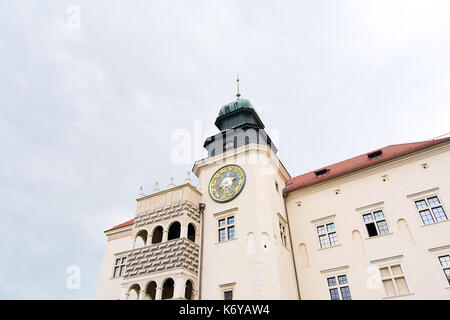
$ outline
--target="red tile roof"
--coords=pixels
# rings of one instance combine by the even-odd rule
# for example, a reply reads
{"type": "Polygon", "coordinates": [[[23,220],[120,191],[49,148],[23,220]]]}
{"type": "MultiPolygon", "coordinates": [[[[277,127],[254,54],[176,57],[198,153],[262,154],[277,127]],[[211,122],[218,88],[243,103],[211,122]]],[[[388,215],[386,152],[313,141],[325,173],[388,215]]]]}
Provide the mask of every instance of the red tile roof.
{"type": "Polygon", "coordinates": [[[107,230],[106,230],[103,232],[107,232],[117,229],[124,227],[129,226],[134,224],[134,218],[132,219],[127,221],[111,228],[107,230]]]}
{"type": "Polygon", "coordinates": [[[441,143],[445,142],[450,140],[450,137],[445,137],[440,139],[393,145],[387,146],[381,149],[377,149],[373,151],[351,158],[305,174],[292,178],[286,182],[286,186],[283,191],[286,195],[290,192],[324,181],[361,169],[389,160],[441,143]],[[369,159],[368,155],[379,150],[382,151],[381,156],[373,159],[369,159]],[[316,176],[315,172],[324,169],[329,169],[328,173],[320,177],[316,176]]]}

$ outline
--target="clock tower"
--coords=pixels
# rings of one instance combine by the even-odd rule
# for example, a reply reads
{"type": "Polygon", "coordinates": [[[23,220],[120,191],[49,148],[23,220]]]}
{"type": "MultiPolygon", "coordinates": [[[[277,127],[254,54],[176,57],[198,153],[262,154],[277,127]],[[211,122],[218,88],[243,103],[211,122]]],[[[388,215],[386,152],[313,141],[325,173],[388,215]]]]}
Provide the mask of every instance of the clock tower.
{"type": "Polygon", "coordinates": [[[221,132],[206,139],[204,146],[208,152],[208,157],[195,162],[193,172],[199,179],[199,186],[203,193],[202,200],[204,207],[202,219],[202,235],[199,272],[199,299],[299,299],[298,289],[295,273],[289,231],[282,190],[290,175],[277,157],[277,149],[264,129],[264,125],[255,109],[249,100],[241,98],[238,91],[236,100],[221,107],[215,124],[221,132]]]}

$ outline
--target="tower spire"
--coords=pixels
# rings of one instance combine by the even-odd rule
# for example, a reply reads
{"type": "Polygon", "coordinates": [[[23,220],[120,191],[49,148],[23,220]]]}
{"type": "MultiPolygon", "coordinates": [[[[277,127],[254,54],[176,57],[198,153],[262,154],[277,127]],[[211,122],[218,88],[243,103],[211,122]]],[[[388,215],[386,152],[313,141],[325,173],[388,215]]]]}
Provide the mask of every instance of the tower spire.
{"type": "Polygon", "coordinates": [[[241,95],[240,96],[239,85],[239,81],[240,81],[239,77],[239,73],[237,73],[237,77],[236,81],[237,85],[237,93],[236,95],[238,99],[241,95]]]}

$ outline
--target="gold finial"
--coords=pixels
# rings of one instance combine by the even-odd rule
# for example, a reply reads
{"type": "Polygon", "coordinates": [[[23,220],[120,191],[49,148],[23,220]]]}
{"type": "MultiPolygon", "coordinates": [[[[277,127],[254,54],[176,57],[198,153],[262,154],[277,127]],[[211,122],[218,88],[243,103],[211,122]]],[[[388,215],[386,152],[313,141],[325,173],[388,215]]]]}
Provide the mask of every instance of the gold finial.
{"type": "Polygon", "coordinates": [[[237,80],[236,78],[237,86],[237,92],[236,96],[239,98],[241,96],[239,90],[239,81],[240,81],[239,77],[239,73],[237,73],[237,80]]]}

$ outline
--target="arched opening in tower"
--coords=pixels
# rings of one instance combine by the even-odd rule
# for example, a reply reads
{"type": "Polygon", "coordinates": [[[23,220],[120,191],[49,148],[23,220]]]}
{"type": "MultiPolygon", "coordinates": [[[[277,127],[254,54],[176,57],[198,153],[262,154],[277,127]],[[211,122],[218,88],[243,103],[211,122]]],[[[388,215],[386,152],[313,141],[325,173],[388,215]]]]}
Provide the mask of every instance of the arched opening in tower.
{"type": "Polygon", "coordinates": [[[189,280],[186,281],[185,290],[185,299],[190,300],[192,299],[192,294],[193,286],[191,281],[189,280]]]}
{"type": "Polygon", "coordinates": [[[168,236],[168,240],[170,240],[180,238],[181,225],[179,222],[176,222],[172,223],[170,227],[169,226],[168,236]]]}
{"type": "Polygon", "coordinates": [[[174,283],[173,279],[169,278],[164,282],[162,292],[162,299],[169,299],[173,297],[174,291],[174,283]]]}
{"type": "Polygon", "coordinates": [[[155,228],[152,235],[152,244],[159,243],[162,241],[163,234],[163,230],[162,226],[159,226],[155,228]]]}
{"type": "Polygon", "coordinates": [[[192,241],[193,242],[195,242],[195,238],[196,234],[194,233],[196,233],[195,228],[192,223],[189,223],[188,228],[188,239],[192,241]]]}

